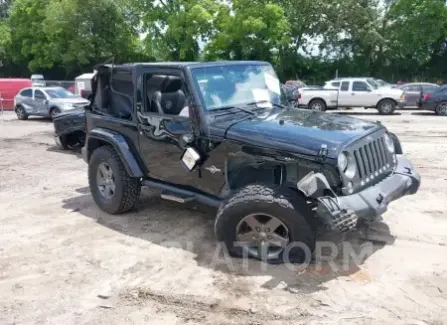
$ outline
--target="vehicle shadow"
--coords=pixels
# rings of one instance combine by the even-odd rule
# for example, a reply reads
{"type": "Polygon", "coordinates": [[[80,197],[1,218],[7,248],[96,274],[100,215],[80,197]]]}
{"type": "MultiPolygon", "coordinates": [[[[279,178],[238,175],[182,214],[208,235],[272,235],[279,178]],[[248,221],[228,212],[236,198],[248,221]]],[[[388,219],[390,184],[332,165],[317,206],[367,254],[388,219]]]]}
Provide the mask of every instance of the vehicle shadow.
{"type": "Polygon", "coordinates": [[[435,116],[437,115],[433,112],[427,111],[423,111],[425,112],[415,112],[411,113],[411,115],[426,116],[435,116]]]}
{"type": "Polygon", "coordinates": [[[31,116],[26,120],[20,122],[34,121],[32,122],[52,123],[52,120],[49,118],[35,116],[31,117],[31,116]]]}
{"type": "MultiPolygon", "coordinates": [[[[366,116],[364,115],[370,116],[374,115],[381,116],[377,111],[373,110],[365,110],[365,112],[352,111],[348,110],[336,110],[332,111],[327,111],[330,112],[340,114],[358,116],[366,116]]],[[[397,112],[395,111],[394,113],[390,115],[385,115],[388,116],[398,116],[403,114],[401,112],[397,112]]]]}
{"type": "Polygon", "coordinates": [[[81,147],[75,147],[71,149],[67,149],[65,150],[60,148],[56,146],[51,146],[47,148],[46,151],[72,155],[77,157],[78,158],[82,158],[81,147]]]}
{"type": "Polygon", "coordinates": [[[251,259],[230,258],[224,246],[216,242],[214,234],[214,218],[216,213],[215,209],[199,204],[189,203],[184,205],[173,202],[162,200],[157,191],[144,188],[138,204],[134,211],[120,216],[112,216],[101,211],[94,203],[88,188],[86,187],[75,190],[79,195],[63,200],[63,208],[72,212],[76,212],[94,220],[101,225],[128,236],[136,237],[166,248],[181,249],[195,254],[195,260],[199,266],[210,268],[224,273],[242,276],[269,276],[270,280],[266,281],[261,287],[268,289],[272,289],[283,283],[283,289],[290,292],[299,293],[310,293],[326,289],[325,283],[340,277],[349,277],[355,281],[364,281],[370,278],[367,272],[361,270],[361,265],[372,255],[386,245],[394,243],[394,238],[390,233],[388,226],[380,222],[371,225],[368,230],[360,231],[354,231],[342,234],[335,233],[319,236],[317,246],[315,259],[308,264],[288,264],[270,265],[251,259]]]}

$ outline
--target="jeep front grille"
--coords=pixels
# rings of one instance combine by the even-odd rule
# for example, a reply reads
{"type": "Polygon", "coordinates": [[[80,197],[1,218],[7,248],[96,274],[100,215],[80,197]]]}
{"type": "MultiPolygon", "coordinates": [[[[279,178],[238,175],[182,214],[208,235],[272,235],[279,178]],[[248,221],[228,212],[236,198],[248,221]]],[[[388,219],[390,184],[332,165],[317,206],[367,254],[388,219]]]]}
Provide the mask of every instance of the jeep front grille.
{"type": "Polygon", "coordinates": [[[384,140],[383,136],[382,136],[371,141],[356,148],[353,152],[356,161],[358,181],[361,182],[361,186],[377,178],[381,179],[386,176],[380,177],[394,165],[393,156],[387,149],[384,140]]]}

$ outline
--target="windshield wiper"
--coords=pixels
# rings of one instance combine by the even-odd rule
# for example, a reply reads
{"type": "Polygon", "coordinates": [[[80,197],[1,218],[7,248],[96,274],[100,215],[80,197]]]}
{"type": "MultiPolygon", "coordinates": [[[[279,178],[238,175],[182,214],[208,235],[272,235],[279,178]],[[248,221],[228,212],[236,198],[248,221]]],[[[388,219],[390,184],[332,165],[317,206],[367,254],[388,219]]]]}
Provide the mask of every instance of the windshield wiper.
{"type": "Polygon", "coordinates": [[[219,110],[232,109],[237,109],[241,111],[245,112],[249,114],[254,115],[256,116],[257,114],[251,110],[243,108],[244,107],[234,106],[224,106],[226,107],[221,107],[217,110],[221,111],[219,110]]]}
{"type": "MultiPolygon", "coordinates": [[[[286,107],[280,104],[274,103],[270,101],[266,100],[261,100],[263,101],[259,101],[251,102],[245,105],[250,106],[251,106],[259,104],[266,104],[266,103],[270,104],[275,107],[282,108],[286,108],[286,107]]],[[[259,107],[262,108],[264,107],[259,107]]]]}

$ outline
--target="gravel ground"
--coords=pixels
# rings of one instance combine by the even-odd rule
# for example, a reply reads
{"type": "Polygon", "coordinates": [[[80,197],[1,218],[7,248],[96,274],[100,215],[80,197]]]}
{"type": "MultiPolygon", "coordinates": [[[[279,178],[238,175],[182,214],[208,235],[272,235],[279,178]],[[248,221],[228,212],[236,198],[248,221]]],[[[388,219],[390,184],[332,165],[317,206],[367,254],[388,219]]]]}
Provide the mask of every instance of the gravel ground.
{"type": "Polygon", "coordinates": [[[339,254],[334,261],[314,264],[304,270],[283,265],[269,266],[253,261],[219,258],[221,251],[214,240],[213,221],[215,211],[200,205],[181,205],[159,199],[156,193],[144,189],[137,210],[122,216],[108,216],[96,207],[89,193],[86,175],[87,167],[78,152],[61,152],[54,147],[51,123],[40,119],[18,121],[10,111],[0,115],[0,324],[105,324],[356,324],[447,324],[447,171],[447,119],[416,111],[404,111],[389,117],[378,116],[375,111],[351,110],[341,112],[367,119],[380,120],[400,137],[405,152],[422,174],[423,182],[419,194],[393,202],[382,221],[366,233],[354,232],[330,238],[339,246],[348,242],[358,253],[360,248],[369,248],[369,253],[362,260],[343,268],[346,254],[339,254]]]}

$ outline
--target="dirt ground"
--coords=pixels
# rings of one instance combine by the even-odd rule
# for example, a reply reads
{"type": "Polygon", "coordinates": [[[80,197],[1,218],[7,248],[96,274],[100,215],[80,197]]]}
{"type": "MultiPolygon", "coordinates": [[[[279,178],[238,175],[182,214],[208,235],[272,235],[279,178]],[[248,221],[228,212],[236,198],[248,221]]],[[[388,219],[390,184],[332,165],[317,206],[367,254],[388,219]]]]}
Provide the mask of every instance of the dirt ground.
{"type": "Polygon", "coordinates": [[[20,122],[10,111],[0,115],[0,324],[93,324],[97,325],[126,324],[345,324],[422,324],[439,325],[447,323],[447,119],[423,112],[405,111],[386,118],[361,109],[341,112],[365,119],[379,120],[399,136],[405,153],[422,174],[422,186],[419,193],[394,202],[384,216],[384,223],[378,223],[367,233],[356,232],[334,236],[333,241],[339,246],[347,241],[356,249],[370,243],[371,252],[357,265],[351,262],[349,268],[342,269],[343,253],[335,261],[336,270],[331,263],[320,263],[303,270],[283,266],[267,266],[258,262],[218,258],[220,251],[213,234],[214,211],[203,206],[183,205],[161,200],[155,192],[144,189],[137,210],[122,216],[108,216],[96,207],[89,193],[86,174],[87,168],[79,153],[58,151],[54,146],[52,123],[38,118],[20,122]]]}

